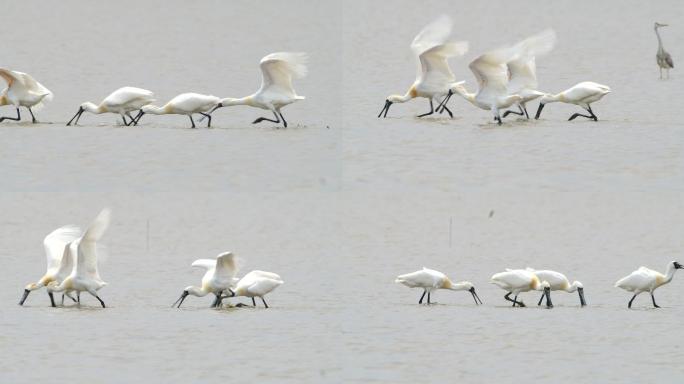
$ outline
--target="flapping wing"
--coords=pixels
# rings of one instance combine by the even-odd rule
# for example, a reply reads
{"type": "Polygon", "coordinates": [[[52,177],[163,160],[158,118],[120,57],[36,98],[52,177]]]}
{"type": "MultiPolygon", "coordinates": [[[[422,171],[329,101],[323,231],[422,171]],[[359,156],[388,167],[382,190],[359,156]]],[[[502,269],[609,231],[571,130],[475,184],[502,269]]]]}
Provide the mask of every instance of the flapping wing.
{"type": "Polygon", "coordinates": [[[75,260],[78,250],[78,240],[67,244],[64,248],[63,256],[56,274],[55,275],[58,282],[63,281],[66,277],[70,275],[74,269],[75,264],[75,260]]]}
{"type": "Polygon", "coordinates": [[[262,73],[262,89],[275,88],[293,94],[295,94],[292,84],[292,79],[305,77],[308,71],[306,65],[308,58],[307,53],[295,52],[280,52],[270,54],[261,59],[260,66],[262,73]]]}
{"type": "Polygon", "coordinates": [[[420,77],[424,85],[429,88],[435,88],[435,90],[443,89],[445,85],[455,82],[455,77],[448,64],[448,59],[452,57],[464,55],[468,49],[468,42],[451,42],[449,43],[441,44],[433,47],[424,52],[418,57],[421,65],[421,72],[420,77]]]}
{"type": "Polygon", "coordinates": [[[97,260],[97,243],[105,232],[110,222],[111,211],[105,207],[99,214],[83,235],[78,245],[78,251],[76,269],[77,274],[97,279],[100,279],[98,271],[97,260]]]}
{"type": "Polygon", "coordinates": [[[44,246],[47,259],[47,270],[54,270],[59,268],[64,252],[65,246],[71,242],[76,240],[80,237],[82,233],[79,227],[71,225],[67,225],[59,228],[47,235],[44,239],[44,246]]]}
{"type": "Polygon", "coordinates": [[[430,49],[438,45],[444,44],[451,33],[452,27],[452,22],[449,16],[443,15],[438,18],[434,21],[423,28],[416,36],[411,44],[411,48],[416,55],[418,56],[430,49]]]}
{"type": "Polygon", "coordinates": [[[212,259],[199,259],[194,261],[191,265],[193,267],[198,267],[203,268],[208,270],[214,268],[216,265],[216,260],[212,259]]]}
{"type": "Polygon", "coordinates": [[[556,34],[551,28],[536,35],[527,38],[516,44],[513,48],[516,52],[516,58],[508,63],[508,69],[510,73],[510,78],[508,86],[509,93],[514,93],[524,89],[537,90],[538,84],[536,74],[536,57],[547,53],[551,51],[555,45],[556,39],[556,34]]]}
{"type": "Polygon", "coordinates": [[[216,275],[223,278],[229,278],[232,280],[235,276],[237,272],[237,261],[235,255],[231,252],[225,252],[218,255],[215,261],[216,275]]]}
{"type": "Polygon", "coordinates": [[[485,95],[492,94],[496,96],[507,94],[507,86],[509,77],[507,64],[517,58],[517,51],[511,47],[494,50],[484,54],[478,57],[470,63],[469,67],[477,79],[479,86],[479,93],[485,95]]]}

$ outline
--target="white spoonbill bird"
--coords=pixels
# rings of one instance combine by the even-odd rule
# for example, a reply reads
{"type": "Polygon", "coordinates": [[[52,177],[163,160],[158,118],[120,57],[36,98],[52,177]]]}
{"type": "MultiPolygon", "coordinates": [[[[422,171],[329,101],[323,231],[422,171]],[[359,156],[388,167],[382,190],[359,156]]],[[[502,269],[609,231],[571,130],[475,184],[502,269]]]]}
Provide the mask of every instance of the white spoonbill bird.
{"type": "Polygon", "coordinates": [[[547,94],[542,97],[536,114],[535,119],[539,118],[543,109],[546,104],[556,102],[560,102],[577,105],[585,109],[591,115],[585,115],[578,113],[573,114],[568,120],[569,122],[579,116],[598,121],[597,117],[593,112],[591,108],[591,104],[599,100],[612,91],[608,86],[592,82],[582,82],[558,94],[547,94]]]}
{"type": "Polygon", "coordinates": [[[538,91],[538,83],[536,73],[536,57],[550,52],[554,47],[556,40],[556,34],[551,28],[536,35],[527,38],[516,44],[515,49],[519,52],[518,56],[507,64],[510,75],[509,83],[507,84],[508,94],[519,95],[522,99],[518,104],[519,112],[509,110],[505,112],[502,117],[504,118],[509,114],[523,115],[529,120],[529,115],[525,104],[544,95],[543,92],[538,91]]]}
{"type": "Polygon", "coordinates": [[[264,298],[264,296],[274,290],[284,282],[279,275],[271,272],[262,271],[258,270],[254,270],[247,274],[238,281],[234,290],[231,290],[231,295],[222,297],[222,298],[243,296],[252,298],[253,306],[256,306],[255,297],[260,297],[266,309],[269,308],[264,298]]]}
{"type": "Polygon", "coordinates": [[[18,305],[23,305],[31,291],[39,289],[54,281],[60,283],[72,272],[73,264],[73,260],[68,249],[70,243],[82,236],[81,229],[75,226],[68,225],[57,229],[52,232],[45,237],[43,242],[47,259],[47,269],[44,275],[37,282],[28,284],[25,288],[21,299],[18,305]]]}
{"type": "Polygon", "coordinates": [[[446,106],[453,93],[457,93],[476,107],[486,110],[491,111],[498,124],[502,125],[500,110],[522,101],[522,96],[514,94],[509,94],[507,86],[509,80],[508,63],[520,56],[520,47],[509,47],[494,50],[479,56],[468,65],[478,82],[479,87],[477,93],[472,93],[467,91],[462,82],[454,83],[449,90],[446,97],[442,101],[438,107],[438,111],[446,106]]]}
{"type": "Polygon", "coordinates": [[[400,283],[410,288],[423,288],[423,293],[418,303],[421,304],[427,292],[427,304],[431,303],[430,295],[432,291],[439,289],[446,289],[456,291],[469,291],[471,294],[476,304],[481,304],[482,302],[476,292],[473,284],[467,281],[453,283],[444,273],[423,267],[422,269],[411,273],[400,275],[396,278],[395,283],[400,283]]]}
{"type": "Polygon", "coordinates": [[[60,283],[56,281],[51,282],[47,287],[53,307],[55,306],[52,292],[64,292],[69,293],[75,291],[77,295],[80,304],[80,292],[87,292],[97,298],[103,308],[105,308],[105,304],[102,299],[98,296],[97,291],[108,284],[101,279],[98,271],[97,250],[97,244],[106,230],[110,221],[111,211],[105,207],[99,214],[93,222],[79,239],[75,240],[77,246],[67,246],[64,251],[77,252],[75,256],[76,262],[71,274],[60,283]]]}
{"type": "MultiPolygon", "coordinates": [[[[386,117],[390,107],[394,103],[403,103],[418,97],[427,98],[430,104],[431,111],[417,116],[419,117],[431,115],[435,112],[433,101],[439,102],[448,92],[452,84],[456,81],[455,77],[448,64],[448,58],[463,56],[468,50],[468,42],[446,42],[452,30],[452,20],[447,16],[442,16],[424,28],[413,40],[411,47],[418,60],[418,70],[416,79],[413,84],[404,95],[391,95],[387,97],[385,104],[378,117],[386,117]]],[[[452,113],[449,109],[445,109],[452,118],[452,113]]]]}
{"type": "MultiPolygon", "coordinates": [[[[550,285],[550,291],[564,291],[570,293],[577,291],[578,293],[581,306],[585,306],[586,304],[583,285],[581,282],[577,281],[570,283],[566,276],[562,273],[550,270],[537,270],[529,268],[526,269],[532,272],[542,281],[547,281],[550,285]]],[[[537,305],[541,305],[544,295],[542,295],[537,305]]]]}
{"type": "Polygon", "coordinates": [[[542,291],[546,297],[546,304],[548,308],[553,307],[550,295],[550,284],[546,281],[542,281],[531,271],[519,269],[509,269],[504,272],[494,274],[491,278],[491,282],[508,292],[504,297],[508,301],[513,302],[513,308],[517,305],[521,307],[525,307],[523,302],[517,300],[518,295],[523,292],[527,292],[533,290],[538,291],[542,291]],[[514,299],[510,299],[510,294],[514,294],[514,299]]]}
{"type": "Polygon", "coordinates": [[[139,88],[126,86],[118,89],[113,92],[104,99],[97,105],[91,102],[85,102],[79,106],[78,111],[66,125],[70,126],[73,121],[76,126],[81,116],[85,112],[96,114],[109,113],[119,114],[122,118],[125,125],[128,126],[132,124],[137,126],[137,120],[142,112],[141,108],[155,101],[153,92],[139,88]],[[140,110],[135,119],[130,113],[137,110],[140,110]],[[127,116],[131,121],[126,121],[127,116]]]}
{"type": "Polygon", "coordinates": [[[192,267],[198,267],[205,268],[206,272],[202,279],[201,287],[189,286],[184,289],[181,295],[172,306],[179,308],[187,296],[190,295],[202,297],[212,292],[216,297],[211,306],[212,308],[220,305],[220,298],[222,293],[227,290],[232,292],[231,288],[236,284],[235,276],[237,269],[237,263],[235,255],[231,252],[225,252],[220,254],[214,259],[198,259],[192,263],[192,267]]]}
{"type": "Polygon", "coordinates": [[[29,74],[2,68],[0,68],[0,75],[7,83],[7,87],[0,94],[0,106],[5,105],[12,105],[16,107],[17,111],[17,117],[0,117],[0,123],[4,120],[11,120],[18,121],[21,119],[19,107],[23,107],[27,108],[32,118],[32,123],[38,123],[33,113],[32,108],[38,109],[53,98],[52,92],[35,80],[29,74]]]}
{"type": "Polygon", "coordinates": [[[653,292],[659,287],[670,282],[673,278],[674,274],[677,269],[684,269],[683,265],[675,261],[668,263],[665,275],[661,273],[643,266],[633,272],[629,275],[619,280],[615,283],[615,287],[623,289],[630,292],[635,292],[628,304],[628,308],[631,308],[633,302],[637,295],[643,292],[649,292],[651,296],[654,308],[659,308],[655,301],[653,292]]]}
{"type": "Polygon", "coordinates": [[[304,96],[297,95],[292,84],[292,78],[304,78],[307,74],[307,65],[308,57],[306,53],[286,52],[278,52],[269,54],[261,59],[260,66],[262,74],[262,83],[260,89],[254,94],[241,98],[223,98],[209,114],[218,108],[232,106],[245,105],[271,111],[276,119],[271,119],[264,117],[258,118],[251,123],[255,124],[265,121],[276,123],[282,123],[287,128],[287,122],[281,112],[281,108],[300,100],[305,100],[304,96]]]}
{"type": "Polygon", "coordinates": [[[160,107],[152,105],[147,105],[143,107],[136,121],[136,124],[144,114],[153,114],[158,115],[171,114],[184,115],[188,116],[192,124],[191,128],[196,128],[192,115],[199,114],[209,119],[206,127],[211,127],[211,117],[210,113],[205,113],[216,107],[220,100],[217,96],[207,95],[192,93],[184,93],[175,97],[164,105],[160,107]]]}
{"type": "Polygon", "coordinates": [[[661,37],[658,29],[662,27],[666,27],[669,25],[656,22],[654,25],[654,29],[657,36],[658,42],[658,49],[656,57],[657,61],[660,71],[660,79],[662,79],[662,70],[666,69],[667,78],[669,79],[669,70],[674,67],[672,58],[670,54],[665,50],[663,46],[661,37]]]}

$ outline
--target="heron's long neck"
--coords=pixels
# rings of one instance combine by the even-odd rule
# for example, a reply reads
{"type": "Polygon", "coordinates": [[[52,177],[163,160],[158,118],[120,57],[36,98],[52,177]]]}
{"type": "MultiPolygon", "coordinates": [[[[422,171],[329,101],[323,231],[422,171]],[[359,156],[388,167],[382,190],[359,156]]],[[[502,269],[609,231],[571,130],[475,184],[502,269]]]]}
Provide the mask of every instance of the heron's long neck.
{"type": "Polygon", "coordinates": [[[658,41],[659,48],[657,49],[660,51],[664,50],[663,49],[662,40],[657,27],[655,28],[654,28],[658,41]]]}

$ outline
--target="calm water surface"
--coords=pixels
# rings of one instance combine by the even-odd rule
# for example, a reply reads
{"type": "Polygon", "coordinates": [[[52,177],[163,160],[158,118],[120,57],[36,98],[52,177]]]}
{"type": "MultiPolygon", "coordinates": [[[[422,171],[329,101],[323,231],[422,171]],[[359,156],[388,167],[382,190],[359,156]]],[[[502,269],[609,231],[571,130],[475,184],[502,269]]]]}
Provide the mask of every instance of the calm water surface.
{"type": "MultiPolygon", "coordinates": [[[[632,311],[625,309],[630,295],[612,287],[613,282],[642,264],[662,271],[669,260],[684,260],[684,132],[681,121],[682,78],[676,67],[669,81],[658,81],[653,21],[667,22],[663,40],[677,62],[684,37],[684,4],[678,1],[613,1],[446,2],[430,1],[156,2],[121,1],[116,5],[74,1],[24,1],[4,5],[3,66],[31,73],[55,93],[55,100],[36,115],[44,124],[0,123],[0,257],[4,270],[0,288],[0,382],[227,382],[231,380],[269,382],[601,382],[681,382],[683,378],[684,275],[656,293],[662,309],[653,310],[646,295],[638,298],[632,311]],[[389,93],[404,93],[413,80],[415,65],[408,45],[418,30],[442,12],[455,20],[454,38],[471,41],[471,52],[452,63],[456,76],[475,86],[466,64],[482,51],[515,41],[550,26],[560,37],[555,51],[537,61],[541,86],[554,93],[586,79],[606,84],[614,91],[594,107],[600,122],[566,121],[575,107],[550,104],[539,121],[514,120],[498,128],[489,114],[453,97],[454,119],[413,117],[429,108],[425,99],[393,106],[386,120],[375,119],[389,93]],[[249,125],[262,111],[239,107],[216,112],[213,129],[190,130],[185,116],[147,117],[139,127],[122,127],[114,115],[84,115],[78,128],[63,126],[84,100],[97,102],[119,86],[132,85],[153,90],[161,102],[188,91],[235,97],[251,94],[259,85],[258,62],[267,52],[296,49],[310,53],[310,75],[295,86],[308,99],[284,110],[290,129],[249,125]],[[24,286],[44,273],[42,237],[63,224],[86,225],[104,205],[113,208],[114,220],[103,240],[101,276],[110,284],[101,290],[107,309],[88,296],[81,307],[49,308],[45,291],[32,292],[24,308],[16,305],[24,286]],[[202,273],[189,267],[193,260],[212,256],[229,249],[243,258],[243,270],[260,269],[278,272],[286,282],[266,299],[273,308],[210,310],[211,298],[188,298],[181,310],[169,308],[185,286],[199,283],[202,273]],[[584,283],[588,306],[580,310],[576,294],[554,294],[555,309],[509,309],[502,292],[487,280],[506,267],[528,267],[556,269],[584,283]],[[417,306],[420,293],[392,283],[395,276],[424,266],[439,269],[455,279],[472,281],[486,305],[476,308],[467,292],[437,292],[433,306],[417,306]]],[[[530,305],[539,297],[532,293],[521,296],[530,305]]]]}

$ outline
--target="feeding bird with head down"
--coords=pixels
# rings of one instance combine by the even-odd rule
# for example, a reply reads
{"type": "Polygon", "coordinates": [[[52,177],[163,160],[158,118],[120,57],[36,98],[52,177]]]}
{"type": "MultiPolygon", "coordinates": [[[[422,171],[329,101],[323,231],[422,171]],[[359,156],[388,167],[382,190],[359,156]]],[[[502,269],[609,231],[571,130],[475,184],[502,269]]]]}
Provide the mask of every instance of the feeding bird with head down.
{"type": "MultiPolygon", "coordinates": [[[[431,115],[436,111],[432,102],[438,102],[445,96],[456,81],[455,76],[448,65],[448,58],[464,56],[468,49],[468,42],[447,42],[452,29],[452,20],[447,16],[442,16],[425,27],[414,39],[411,45],[411,49],[417,57],[418,63],[418,70],[416,80],[404,95],[391,95],[386,98],[385,104],[378,117],[386,117],[391,105],[395,103],[403,103],[419,97],[428,99],[431,108],[429,112],[418,115],[420,117],[431,115]]],[[[445,106],[442,112],[446,110],[452,118],[452,112],[445,106]]]]}
{"type": "Polygon", "coordinates": [[[221,294],[226,291],[233,292],[231,288],[235,286],[236,282],[235,276],[237,272],[237,261],[235,255],[231,252],[223,252],[214,259],[201,259],[195,260],[192,264],[193,267],[198,267],[207,269],[201,281],[201,286],[187,286],[183,291],[180,297],[173,303],[172,307],[177,306],[179,309],[187,296],[191,295],[201,297],[211,293],[215,295],[215,299],[211,306],[212,308],[220,306],[221,294]]]}
{"type": "Polygon", "coordinates": [[[557,94],[547,94],[542,97],[534,119],[539,119],[540,115],[546,104],[558,102],[577,105],[585,109],[590,114],[588,115],[578,113],[572,114],[568,120],[569,122],[580,116],[597,121],[599,120],[591,108],[591,104],[598,101],[612,91],[608,86],[592,82],[581,82],[570,88],[557,94]]]}
{"type": "MultiPolygon", "coordinates": [[[[582,282],[576,281],[570,283],[566,276],[562,273],[550,270],[537,270],[530,268],[525,269],[532,272],[542,281],[545,281],[549,283],[551,291],[564,291],[569,293],[578,292],[581,307],[582,306],[586,306],[586,301],[584,295],[584,288],[582,282]]],[[[541,305],[542,301],[545,296],[543,293],[537,305],[541,305]]]]}
{"type": "Polygon", "coordinates": [[[256,270],[250,272],[241,278],[239,280],[233,289],[229,291],[230,295],[221,296],[218,305],[221,306],[221,299],[225,298],[242,296],[245,297],[250,297],[252,300],[253,306],[256,306],[255,298],[259,297],[264,305],[265,309],[269,307],[264,298],[265,295],[271,292],[284,283],[279,275],[271,272],[256,270]]]}
{"type": "Polygon", "coordinates": [[[506,291],[505,300],[512,302],[513,306],[526,307],[522,300],[518,301],[518,295],[523,292],[527,292],[532,290],[537,291],[542,291],[546,299],[546,305],[548,309],[553,307],[550,295],[550,284],[546,281],[542,281],[531,271],[520,269],[507,269],[506,271],[495,274],[491,278],[491,282],[506,291]],[[515,295],[513,299],[509,297],[511,294],[515,295]]]}
{"type": "Polygon", "coordinates": [[[444,273],[423,267],[422,269],[411,273],[400,275],[396,278],[395,283],[399,283],[411,288],[423,288],[423,293],[418,304],[422,304],[424,298],[427,293],[427,304],[431,304],[431,292],[440,289],[444,289],[456,291],[469,291],[477,305],[482,303],[474,288],[473,284],[467,281],[453,283],[444,273]]]}
{"type": "Polygon", "coordinates": [[[122,118],[125,125],[128,126],[132,124],[136,125],[142,113],[142,107],[155,101],[154,95],[151,91],[139,88],[126,86],[118,89],[113,92],[104,99],[97,105],[91,102],[85,102],[79,106],[78,111],[66,125],[70,126],[72,122],[77,125],[81,115],[85,112],[96,114],[109,113],[119,114],[122,118]],[[139,112],[135,119],[130,113],[137,110],[139,112]],[[128,122],[126,116],[130,119],[128,122]]]}

